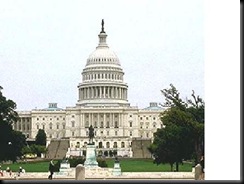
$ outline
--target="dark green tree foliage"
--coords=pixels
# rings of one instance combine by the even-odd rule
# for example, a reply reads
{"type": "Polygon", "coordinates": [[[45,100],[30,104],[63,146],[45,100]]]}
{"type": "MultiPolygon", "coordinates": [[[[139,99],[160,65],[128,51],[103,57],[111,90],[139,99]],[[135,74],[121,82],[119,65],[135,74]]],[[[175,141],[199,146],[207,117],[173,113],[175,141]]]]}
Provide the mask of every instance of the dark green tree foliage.
{"type": "Polygon", "coordinates": [[[41,145],[46,146],[46,134],[44,130],[43,129],[39,129],[35,139],[35,144],[37,145],[41,145]]]}
{"type": "Polygon", "coordinates": [[[196,155],[196,160],[198,160],[203,153],[204,126],[204,103],[200,97],[195,98],[194,90],[192,96],[195,101],[188,100],[185,102],[179,97],[179,93],[175,87],[171,83],[170,87],[172,88],[162,90],[166,101],[164,106],[168,108],[162,113],[161,119],[166,128],[156,130],[158,131],[154,133],[154,140],[149,149],[155,158],[155,163],[159,164],[162,163],[170,163],[172,170],[174,162],[176,165],[176,171],[178,171],[179,163],[182,163],[182,159],[191,159],[193,155],[196,155]]]}
{"type": "Polygon", "coordinates": [[[19,116],[18,118],[18,113],[15,111],[16,107],[16,103],[13,101],[9,99],[7,101],[6,97],[4,97],[1,91],[3,89],[0,85],[0,122],[3,123],[7,123],[5,124],[11,125],[18,120],[19,116]]]}
{"type": "Polygon", "coordinates": [[[12,125],[14,123],[20,118],[15,110],[16,108],[16,103],[13,101],[4,97],[1,90],[3,89],[0,85],[0,149],[1,147],[0,156],[0,160],[4,161],[9,160],[16,161],[17,157],[21,157],[22,155],[21,149],[25,146],[26,142],[25,136],[20,132],[16,131],[13,130],[12,125]]]}

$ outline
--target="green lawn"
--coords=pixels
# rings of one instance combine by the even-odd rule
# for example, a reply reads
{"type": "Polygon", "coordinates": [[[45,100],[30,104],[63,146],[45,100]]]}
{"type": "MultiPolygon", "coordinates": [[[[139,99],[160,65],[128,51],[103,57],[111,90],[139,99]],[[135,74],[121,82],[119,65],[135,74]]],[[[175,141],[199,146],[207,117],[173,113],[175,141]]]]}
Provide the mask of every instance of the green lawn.
{"type": "MultiPolygon", "coordinates": [[[[161,165],[154,164],[152,159],[128,159],[130,158],[124,159],[120,159],[120,164],[122,173],[123,172],[160,172],[165,171],[163,172],[168,172],[172,171],[169,169],[171,169],[169,164],[159,164],[161,165]]],[[[192,170],[192,164],[188,163],[184,163],[182,166],[180,163],[179,167],[179,171],[186,172],[191,172],[192,170]]],[[[108,165],[108,167],[113,167],[114,163],[114,160],[112,159],[107,159],[106,161],[108,165]]]]}
{"type": "MultiPolygon", "coordinates": [[[[154,164],[152,159],[145,159],[121,158],[120,160],[120,164],[122,172],[170,172],[170,165],[168,164],[162,164],[158,165],[154,164]]],[[[48,172],[49,161],[39,161],[37,162],[20,163],[10,164],[2,164],[2,170],[4,170],[9,166],[12,170],[13,172],[17,172],[20,166],[26,170],[26,172],[48,172]]],[[[179,164],[179,171],[186,172],[191,172],[192,170],[192,165],[189,163],[184,163],[183,165],[179,164]]],[[[114,164],[114,159],[106,159],[106,163],[107,163],[109,168],[113,168],[114,164]]],[[[53,161],[56,162],[58,161],[53,161]]]]}

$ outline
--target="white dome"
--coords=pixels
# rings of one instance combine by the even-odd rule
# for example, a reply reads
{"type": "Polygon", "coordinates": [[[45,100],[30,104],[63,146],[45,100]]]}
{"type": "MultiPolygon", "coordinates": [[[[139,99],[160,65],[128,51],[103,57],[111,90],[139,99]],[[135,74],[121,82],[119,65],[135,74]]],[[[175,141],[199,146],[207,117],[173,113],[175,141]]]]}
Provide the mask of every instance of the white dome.
{"type": "Polygon", "coordinates": [[[120,67],[120,63],[118,58],[116,54],[107,47],[97,47],[97,49],[89,55],[89,58],[87,60],[87,64],[85,65],[98,64],[110,64],[119,65],[120,67]]]}
{"type": "Polygon", "coordinates": [[[111,50],[109,48],[106,42],[106,38],[107,36],[105,32],[102,23],[102,29],[99,35],[99,41],[98,45],[94,51],[88,57],[86,65],[82,73],[82,82],[78,86],[79,92],[79,97],[77,105],[86,106],[128,106],[129,104],[127,98],[127,92],[128,86],[123,80],[124,73],[119,61],[119,59],[115,53],[111,50]]]}

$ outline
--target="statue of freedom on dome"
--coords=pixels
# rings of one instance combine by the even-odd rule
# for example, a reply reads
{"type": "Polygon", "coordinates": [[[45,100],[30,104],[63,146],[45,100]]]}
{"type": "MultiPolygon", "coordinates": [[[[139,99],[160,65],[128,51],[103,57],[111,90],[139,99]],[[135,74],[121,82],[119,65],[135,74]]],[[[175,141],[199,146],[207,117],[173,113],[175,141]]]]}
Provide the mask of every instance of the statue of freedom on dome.
{"type": "Polygon", "coordinates": [[[101,33],[105,33],[104,28],[104,20],[102,18],[102,24],[101,22],[102,28],[101,33]]]}

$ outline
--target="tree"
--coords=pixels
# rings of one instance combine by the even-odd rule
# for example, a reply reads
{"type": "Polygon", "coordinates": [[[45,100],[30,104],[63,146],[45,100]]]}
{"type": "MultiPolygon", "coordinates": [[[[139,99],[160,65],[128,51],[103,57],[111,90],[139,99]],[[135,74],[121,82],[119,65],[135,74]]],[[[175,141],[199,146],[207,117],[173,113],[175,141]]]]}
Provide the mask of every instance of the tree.
{"type": "Polygon", "coordinates": [[[196,155],[196,160],[199,160],[201,154],[203,154],[203,148],[202,141],[204,138],[204,103],[200,97],[195,97],[194,90],[192,96],[194,101],[190,100],[184,101],[180,98],[179,93],[175,87],[170,83],[170,89],[165,89],[161,91],[165,97],[166,102],[162,105],[167,108],[161,115],[161,120],[166,127],[162,129],[158,129],[154,136],[153,142],[149,148],[149,150],[155,158],[155,163],[159,164],[162,163],[170,163],[172,169],[173,164],[176,163],[176,171],[178,171],[178,164],[182,162],[183,159],[187,159],[192,158],[193,155],[196,155]]]}
{"type": "Polygon", "coordinates": [[[31,145],[30,146],[31,153],[33,153],[37,155],[39,158],[41,155],[41,153],[46,153],[47,149],[46,150],[46,146],[33,144],[31,145]]]}
{"type": "Polygon", "coordinates": [[[37,145],[41,145],[46,146],[46,134],[44,130],[43,129],[39,129],[35,139],[35,144],[37,145]]]}
{"type": "Polygon", "coordinates": [[[21,149],[25,146],[26,142],[25,136],[20,132],[16,131],[13,130],[12,125],[14,123],[19,119],[18,113],[15,111],[16,107],[16,103],[13,101],[4,97],[1,90],[3,89],[0,85],[0,146],[1,150],[0,155],[0,160],[12,160],[14,163],[17,159],[17,157],[21,157],[22,155],[21,149]]]}
{"type": "Polygon", "coordinates": [[[26,145],[26,138],[24,134],[21,133],[23,132],[16,131],[12,131],[12,136],[10,149],[11,149],[9,153],[9,160],[13,160],[11,161],[16,162],[17,158],[21,158],[22,154],[23,156],[22,151],[23,147],[27,146],[26,145]]]}

